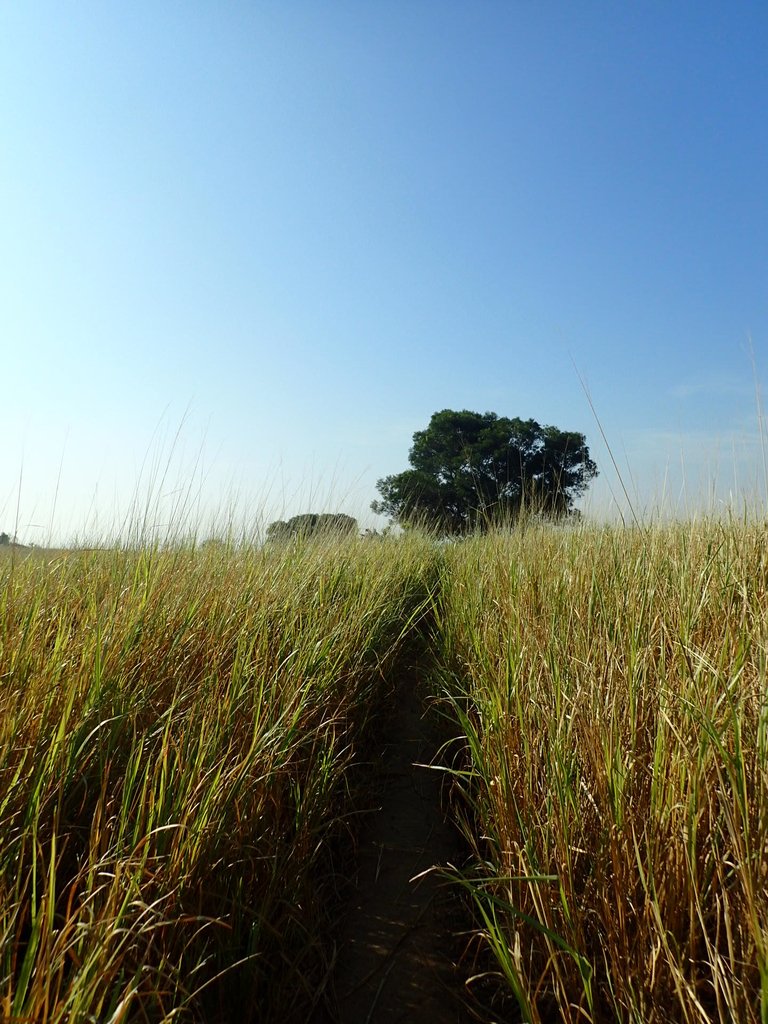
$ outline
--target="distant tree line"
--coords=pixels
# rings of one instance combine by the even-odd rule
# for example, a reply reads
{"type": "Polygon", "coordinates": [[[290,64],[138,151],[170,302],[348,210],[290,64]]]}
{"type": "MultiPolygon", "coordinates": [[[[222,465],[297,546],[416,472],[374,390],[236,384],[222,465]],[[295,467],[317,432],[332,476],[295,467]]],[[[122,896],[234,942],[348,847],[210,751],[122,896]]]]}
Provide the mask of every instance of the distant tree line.
{"type": "Polygon", "coordinates": [[[270,541],[284,541],[299,537],[312,537],[337,535],[348,536],[359,532],[357,520],[350,516],[339,513],[305,513],[293,517],[286,521],[275,521],[268,525],[266,538],[270,541]]]}

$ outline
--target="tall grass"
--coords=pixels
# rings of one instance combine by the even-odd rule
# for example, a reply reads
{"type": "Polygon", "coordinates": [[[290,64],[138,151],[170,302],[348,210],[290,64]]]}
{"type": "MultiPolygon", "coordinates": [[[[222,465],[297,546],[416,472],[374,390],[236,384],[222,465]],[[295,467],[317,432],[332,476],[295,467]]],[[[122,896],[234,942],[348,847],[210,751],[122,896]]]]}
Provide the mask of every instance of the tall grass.
{"type": "Polygon", "coordinates": [[[458,881],[472,894],[490,960],[519,1016],[531,1022],[768,1022],[768,562],[764,525],[736,520],[641,528],[555,528],[534,523],[440,548],[424,538],[300,542],[257,549],[223,545],[27,555],[0,560],[0,1018],[35,1022],[309,1020],[332,969],[336,874],[356,803],[354,766],[364,757],[373,721],[385,711],[412,635],[430,621],[439,666],[434,683],[460,726],[456,810],[474,857],[458,881]]]}
{"type": "Polygon", "coordinates": [[[444,662],[441,686],[462,728],[464,753],[456,768],[465,832],[474,850],[474,864],[460,880],[475,898],[487,946],[517,1011],[525,1021],[663,1022],[768,1021],[768,539],[763,523],[708,521],[667,527],[562,529],[540,526],[470,540],[446,550],[437,640],[444,662]]]}
{"type": "Polygon", "coordinates": [[[394,543],[353,541],[296,544],[262,549],[96,551],[0,562],[0,1019],[36,1021],[304,1020],[320,998],[332,955],[324,939],[332,897],[331,854],[352,805],[348,769],[360,755],[369,723],[388,697],[387,677],[428,597],[437,567],[433,548],[415,537],[394,543]]]}

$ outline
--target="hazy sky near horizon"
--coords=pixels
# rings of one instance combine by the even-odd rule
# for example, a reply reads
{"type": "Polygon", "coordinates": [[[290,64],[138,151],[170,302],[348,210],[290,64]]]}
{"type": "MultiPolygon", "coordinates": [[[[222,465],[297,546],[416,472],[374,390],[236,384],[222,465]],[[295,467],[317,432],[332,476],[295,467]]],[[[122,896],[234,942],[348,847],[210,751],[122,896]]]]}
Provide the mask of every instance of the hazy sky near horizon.
{"type": "Polygon", "coordinates": [[[588,402],[582,377],[636,507],[697,505],[735,492],[764,497],[764,470],[754,386],[768,374],[768,6],[761,2],[369,2],[30,3],[0,6],[0,380],[0,528],[36,543],[111,531],[154,494],[159,525],[174,518],[344,510],[370,525],[376,478],[405,469],[412,435],[440,408],[491,410],[585,432],[601,472],[587,504],[600,516],[625,499],[588,402]]]}

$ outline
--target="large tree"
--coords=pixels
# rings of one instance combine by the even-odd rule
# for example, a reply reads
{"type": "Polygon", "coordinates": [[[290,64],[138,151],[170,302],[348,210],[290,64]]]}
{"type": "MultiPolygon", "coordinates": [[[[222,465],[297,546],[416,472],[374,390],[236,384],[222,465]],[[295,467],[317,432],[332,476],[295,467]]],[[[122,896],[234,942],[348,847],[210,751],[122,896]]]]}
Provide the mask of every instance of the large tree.
{"type": "Polygon", "coordinates": [[[540,425],[537,421],[446,409],[433,415],[427,428],[414,434],[409,459],[412,469],[380,479],[376,485],[381,497],[370,507],[403,526],[420,521],[450,535],[513,520],[523,507],[545,515],[562,516],[573,512],[573,501],[584,492],[597,473],[583,434],[540,425]]]}

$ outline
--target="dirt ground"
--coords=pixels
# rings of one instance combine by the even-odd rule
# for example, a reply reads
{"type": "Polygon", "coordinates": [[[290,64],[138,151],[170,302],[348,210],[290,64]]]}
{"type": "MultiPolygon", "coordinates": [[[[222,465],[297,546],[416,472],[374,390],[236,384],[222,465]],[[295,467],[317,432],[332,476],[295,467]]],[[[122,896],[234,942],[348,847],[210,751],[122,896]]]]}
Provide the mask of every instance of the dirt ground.
{"type": "Polygon", "coordinates": [[[465,922],[457,912],[456,895],[431,868],[457,862],[462,850],[456,830],[446,822],[440,805],[444,773],[427,766],[434,761],[439,747],[438,726],[434,713],[426,714],[416,679],[406,679],[395,696],[395,711],[386,731],[375,771],[379,783],[379,806],[367,816],[359,841],[357,878],[348,912],[341,927],[333,989],[336,1004],[334,1014],[337,1024],[459,1024],[471,1020],[463,1000],[463,975],[453,963],[462,946],[455,932],[465,922]]]}

